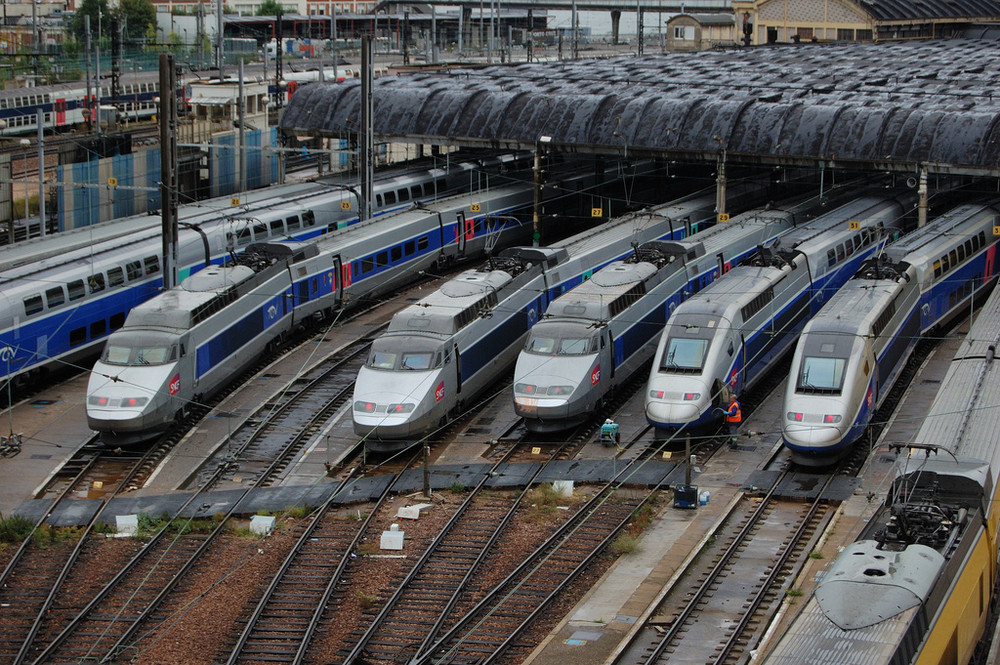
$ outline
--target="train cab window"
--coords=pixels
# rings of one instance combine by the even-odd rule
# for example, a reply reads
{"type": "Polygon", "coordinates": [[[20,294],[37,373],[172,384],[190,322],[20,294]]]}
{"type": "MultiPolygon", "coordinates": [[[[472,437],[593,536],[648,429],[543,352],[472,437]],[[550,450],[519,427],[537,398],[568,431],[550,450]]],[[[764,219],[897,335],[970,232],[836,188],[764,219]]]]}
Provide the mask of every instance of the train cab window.
{"type": "Polygon", "coordinates": [[[385,205],[392,205],[396,203],[396,196],[395,192],[385,192],[385,205]]]}
{"type": "Polygon", "coordinates": [[[403,189],[398,191],[398,201],[402,202],[410,200],[410,194],[407,189],[403,189]]]}
{"type": "Polygon", "coordinates": [[[422,252],[427,250],[429,246],[429,241],[426,235],[421,237],[417,239],[417,249],[422,252]]]}
{"type": "Polygon", "coordinates": [[[269,224],[270,230],[270,234],[272,237],[284,235],[284,225],[282,220],[272,220],[269,224]]]}
{"type": "Polygon", "coordinates": [[[376,257],[376,267],[382,267],[388,265],[388,252],[380,252],[376,257]]]}
{"type": "Polygon", "coordinates": [[[128,280],[132,281],[140,279],[142,276],[142,269],[139,261],[133,261],[126,264],[126,272],[128,280]]]}
{"type": "Polygon", "coordinates": [[[288,233],[291,233],[298,230],[300,227],[299,219],[297,216],[294,216],[286,218],[285,222],[288,233]]]}
{"type": "Polygon", "coordinates": [[[833,266],[836,262],[836,253],[834,249],[830,249],[827,254],[828,262],[828,266],[833,266]]]}
{"type": "Polygon", "coordinates": [[[112,315],[109,319],[109,329],[113,331],[119,329],[125,324],[126,314],[123,312],[112,315]]]}
{"type": "Polygon", "coordinates": [[[46,290],[46,301],[49,309],[62,305],[65,301],[65,294],[61,286],[52,288],[46,290]]]}
{"type": "Polygon", "coordinates": [[[125,283],[123,270],[119,267],[108,269],[108,283],[111,288],[122,286],[125,283]]]}
{"type": "Polygon", "coordinates": [[[31,316],[42,311],[43,307],[43,301],[41,295],[33,295],[24,299],[24,308],[26,316],[31,316]]]}
{"type": "Polygon", "coordinates": [[[402,257],[402,248],[398,246],[394,246],[390,251],[390,258],[393,263],[399,261],[402,257]]]}
{"type": "Polygon", "coordinates": [[[267,238],[267,229],[265,225],[259,223],[253,225],[253,235],[256,240],[262,240],[267,238]]]}
{"type": "Polygon", "coordinates": [[[91,323],[90,328],[90,335],[91,339],[95,339],[100,337],[104,335],[106,331],[106,321],[102,319],[91,323]]]}
{"type": "Polygon", "coordinates": [[[148,256],[150,257],[145,257],[143,261],[144,265],[144,271],[146,275],[154,274],[159,272],[159,257],[155,256],[148,256]]]}
{"type": "Polygon", "coordinates": [[[91,294],[103,291],[105,287],[105,277],[103,273],[97,273],[92,275],[87,279],[91,294]]]}
{"type": "Polygon", "coordinates": [[[84,297],[86,293],[83,280],[75,280],[67,284],[68,296],[70,301],[74,301],[84,297]]]}
{"type": "Polygon", "coordinates": [[[71,330],[69,334],[69,340],[70,346],[77,346],[86,342],[87,340],[87,334],[86,327],[82,327],[71,330]]]}
{"type": "Polygon", "coordinates": [[[316,223],[314,211],[309,210],[302,213],[302,222],[304,228],[309,228],[315,226],[316,223]]]}
{"type": "Polygon", "coordinates": [[[412,256],[415,250],[415,245],[412,240],[405,242],[403,248],[403,252],[405,256],[412,256]]]}

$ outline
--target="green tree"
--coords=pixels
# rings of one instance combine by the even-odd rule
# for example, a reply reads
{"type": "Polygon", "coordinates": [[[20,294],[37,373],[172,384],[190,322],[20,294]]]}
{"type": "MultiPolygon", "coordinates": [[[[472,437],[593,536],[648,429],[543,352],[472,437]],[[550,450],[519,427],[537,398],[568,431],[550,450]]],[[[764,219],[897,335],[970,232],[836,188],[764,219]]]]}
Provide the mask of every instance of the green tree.
{"type": "Polygon", "coordinates": [[[124,39],[133,41],[143,39],[146,35],[150,26],[155,26],[156,16],[156,11],[150,0],[120,0],[119,9],[120,17],[124,19],[124,39]]]}
{"type": "Polygon", "coordinates": [[[82,0],[71,22],[70,27],[77,40],[83,42],[85,38],[85,25],[84,16],[90,15],[91,34],[94,41],[110,30],[110,18],[101,20],[101,16],[110,17],[108,0],[82,0]]]}
{"type": "Polygon", "coordinates": [[[279,13],[286,13],[286,11],[280,2],[276,0],[264,0],[258,8],[256,12],[256,16],[275,16],[279,13]]]}

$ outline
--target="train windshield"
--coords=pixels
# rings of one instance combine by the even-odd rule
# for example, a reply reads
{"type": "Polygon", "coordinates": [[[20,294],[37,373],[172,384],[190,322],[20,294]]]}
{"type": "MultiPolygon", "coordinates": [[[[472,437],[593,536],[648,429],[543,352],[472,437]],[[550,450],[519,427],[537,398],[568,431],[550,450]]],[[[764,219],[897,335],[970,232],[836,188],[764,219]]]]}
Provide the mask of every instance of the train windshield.
{"type": "Polygon", "coordinates": [[[598,337],[594,330],[589,330],[580,325],[551,323],[537,326],[532,329],[525,344],[524,351],[531,354],[557,356],[568,356],[589,355],[597,352],[598,342],[598,337]]]}
{"type": "Polygon", "coordinates": [[[710,340],[706,339],[677,337],[670,337],[659,365],[659,370],[663,372],[686,373],[698,373],[703,368],[710,340]]]}
{"type": "Polygon", "coordinates": [[[101,361],[107,364],[133,366],[159,365],[177,361],[177,346],[173,339],[165,335],[159,335],[147,332],[142,334],[132,333],[120,333],[111,336],[108,341],[102,354],[101,361]]]}
{"type": "Polygon", "coordinates": [[[836,394],[841,393],[847,362],[847,358],[804,356],[802,361],[797,383],[796,392],[801,393],[813,393],[836,394]]]}
{"type": "Polygon", "coordinates": [[[366,366],[373,369],[392,370],[430,370],[440,366],[442,355],[436,344],[421,344],[419,340],[409,337],[397,337],[376,340],[366,362],[366,366]]]}

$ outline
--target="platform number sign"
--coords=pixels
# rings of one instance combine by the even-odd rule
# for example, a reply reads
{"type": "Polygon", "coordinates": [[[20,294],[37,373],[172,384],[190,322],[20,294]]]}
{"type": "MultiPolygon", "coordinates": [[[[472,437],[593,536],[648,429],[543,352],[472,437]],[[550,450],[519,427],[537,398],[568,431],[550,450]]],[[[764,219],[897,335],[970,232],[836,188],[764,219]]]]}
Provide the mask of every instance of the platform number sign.
{"type": "Polygon", "coordinates": [[[861,229],[861,225],[860,221],[855,220],[851,220],[849,223],[849,230],[855,231],[861,229]]]}
{"type": "Polygon", "coordinates": [[[599,207],[593,207],[591,210],[591,216],[594,218],[598,218],[603,216],[603,208],[599,207]]]}
{"type": "Polygon", "coordinates": [[[113,187],[117,186],[118,182],[118,181],[116,177],[110,177],[107,179],[107,183],[109,187],[113,187]]]}
{"type": "Polygon", "coordinates": [[[230,205],[235,207],[240,205],[240,198],[238,197],[231,197],[230,201],[230,205]]]}
{"type": "Polygon", "coordinates": [[[727,223],[730,219],[729,213],[717,213],[717,222],[721,224],[722,223],[727,223]]]}
{"type": "Polygon", "coordinates": [[[479,203],[474,203],[470,204],[470,211],[473,213],[480,213],[481,211],[481,204],[479,203]]]}
{"type": "Polygon", "coordinates": [[[532,455],[540,455],[542,451],[540,446],[533,446],[532,449],[532,455]]]}
{"type": "Polygon", "coordinates": [[[670,459],[672,455],[673,454],[669,451],[663,451],[662,454],[662,458],[665,459],[670,459]]]}
{"type": "Polygon", "coordinates": [[[993,229],[993,235],[996,236],[1000,236],[1000,226],[994,226],[993,229]]]}
{"type": "Polygon", "coordinates": [[[347,211],[351,210],[351,202],[346,200],[342,201],[341,200],[340,206],[341,210],[343,210],[347,211]]]}

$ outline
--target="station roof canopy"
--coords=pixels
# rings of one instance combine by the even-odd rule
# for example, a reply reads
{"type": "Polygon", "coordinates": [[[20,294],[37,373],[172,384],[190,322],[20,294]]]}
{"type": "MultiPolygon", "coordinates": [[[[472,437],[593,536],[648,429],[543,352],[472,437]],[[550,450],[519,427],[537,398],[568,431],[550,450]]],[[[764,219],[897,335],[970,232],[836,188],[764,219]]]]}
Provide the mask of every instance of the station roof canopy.
{"type": "MultiPolygon", "coordinates": [[[[926,166],[930,171],[1000,176],[1000,50],[995,42],[970,39],[897,42],[870,44],[806,44],[652,56],[454,69],[377,78],[374,82],[374,131],[379,140],[501,148],[532,148],[544,142],[548,149],[584,153],[654,155],[677,159],[716,159],[724,153],[733,162],[850,166],[906,171],[926,166]]],[[[294,94],[280,122],[286,133],[338,137],[358,131],[361,116],[360,81],[305,85],[294,94]]]]}

